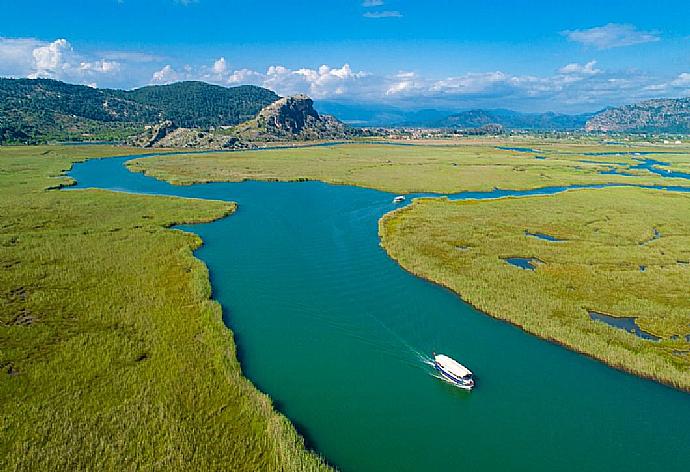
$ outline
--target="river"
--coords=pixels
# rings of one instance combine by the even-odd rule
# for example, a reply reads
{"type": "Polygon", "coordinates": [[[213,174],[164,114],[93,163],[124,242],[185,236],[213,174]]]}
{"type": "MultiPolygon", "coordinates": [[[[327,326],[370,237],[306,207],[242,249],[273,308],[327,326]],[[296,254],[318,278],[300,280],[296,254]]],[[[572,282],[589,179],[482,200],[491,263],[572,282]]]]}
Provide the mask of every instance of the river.
{"type": "MultiPolygon", "coordinates": [[[[209,266],[214,298],[222,304],[225,322],[234,332],[243,372],[259,389],[267,393],[306,438],[310,446],[343,471],[505,471],[690,470],[690,395],[616,370],[528,334],[515,327],[478,312],[449,291],[410,275],[393,262],[379,246],[377,219],[394,208],[391,194],[374,190],[312,182],[290,183],[220,183],[174,186],[125,170],[126,158],[95,159],[75,165],[70,175],[78,181],[76,188],[92,187],[130,192],[233,201],[240,205],[234,215],[211,223],[179,227],[200,235],[205,243],[195,254],[209,266]],[[427,361],[433,351],[449,354],[476,372],[478,388],[468,394],[437,379],[427,361]]],[[[498,194],[469,194],[455,198],[494,198],[509,191],[498,194]]]]}

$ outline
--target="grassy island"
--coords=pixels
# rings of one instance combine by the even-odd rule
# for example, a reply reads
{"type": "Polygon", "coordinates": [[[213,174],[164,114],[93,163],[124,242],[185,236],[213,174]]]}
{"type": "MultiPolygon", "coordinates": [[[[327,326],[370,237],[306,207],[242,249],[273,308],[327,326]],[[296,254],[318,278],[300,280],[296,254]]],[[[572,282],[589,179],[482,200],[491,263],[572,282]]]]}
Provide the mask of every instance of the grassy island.
{"type": "Polygon", "coordinates": [[[551,196],[511,198],[488,201],[449,201],[445,199],[419,199],[409,206],[389,214],[380,221],[381,244],[391,256],[410,272],[448,287],[482,311],[515,324],[527,331],[603,361],[609,365],[683,389],[690,390],[690,302],[687,296],[690,272],[690,195],[632,188],[611,188],[594,190],[577,190],[551,196]],[[660,338],[654,341],[591,319],[590,313],[604,314],[616,318],[632,318],[645,334],[660,338]],[[530,270],[509,263],[512,257],[532,261],[530,270]]]}
{"type": "Polygon", "coordinates": [[[202,243],[197,236],[168,228],[174,224],[209,221],[233,213],[234,205],[222,202],[130,195],[94,190],[65,191],[49,190],[70,181],[60,175],[77,161],[90,157],[141,153],[140,149],[85,147],[0,147],[0,390],[0,470],[321,470],[326,468],[320,458],[304,449],[304,443],[287,420],[274,410],[268,397],[260,393],[243,377],[236,359],[232,336],[221,320],[221,307],[211,300],[207,269],[191,252],[202,243]]]}
{"type": "MultiPolygon", "coordinates": [[[[179,185],[209,182],[236,182],[246,180],[274,180],[285,181],[318,180],[330,183],[352,185],[399,193],[431,192],[444,194],[465,191],[489,191],[495,188],[521,190],[551,186],[584,185],[614,183],[626,183],[640,185],[667,185],[690,186],[689,180],[665,178],[638,170],[627,170],[628,166],[638,163],[632,155],[633,148],[583,145],[538,145],[536,152],[529,153],[498,149],[492,144],[469,143],[460,145],[384,145],[358,144],[273,150],[165,156],[136,160],[129,163],[130,169],[179,185]],[[600,152],[624,152],[632,154],[589,156],[585,153],[600,152]],[[623,170],[632,175],[602,174],[606,170],[623,170]]],[[[663,156],[670,162],[687,161],[688,154],[663,156]]],[[[502,143],[507,148],[511,143],[502,143]]]]}

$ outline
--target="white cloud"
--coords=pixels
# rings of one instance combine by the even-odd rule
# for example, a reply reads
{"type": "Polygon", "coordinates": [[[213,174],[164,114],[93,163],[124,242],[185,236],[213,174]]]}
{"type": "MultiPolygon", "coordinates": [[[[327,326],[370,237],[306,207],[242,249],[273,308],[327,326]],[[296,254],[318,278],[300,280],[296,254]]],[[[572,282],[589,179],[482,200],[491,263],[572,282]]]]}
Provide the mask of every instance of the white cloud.
{"type": "Polygon", "coordinates": [[[261,73],[246,68],[244,69],[237,70],[229,74],[226,80],[227,83],[232,85],[243,84],[247,84],[258,85],[262,83],[263,77],[261,73]]]}
{"type": "Polygon", "coordinates": [[[227,65],[226,61],[224,57],[220,58],[214,62],[212,69],[215,74],[224,75],[227,71],[227,65]]]}
{"type": "Polygon", "coordinates": [[[567,75],[576,74],[589,75],[593,75],[601,73],[601,70],[595,68],[597,61],[593,60],[583,65],[578,63],[572,63],[565,66],[559,69],[559,73],[567,75]]]}
{"type": "Polygon", "coordinates": [[[690,73],[680,73],[677,78],[671,82],[672,87],[673,86],[679,86],[681,87],[686,86],[690,87],[690,73]]]}
{"type": "Polygon", "coordinates": [[[262,86],[273,90],[282,95],[290,95],[298,93],[305,93],[315,98],[326,98],[348,94],[357,95],[367,88],[365,83],[370,75],[362,71],[353,71],[349,64],[338,67],[323,65],[315,69],[310,68],[290,69],[280,65],[270,66],[264,73],[248,69],[231,70],[225,58],[221,57],[208,66],[203,65],[197,68],[187,67],[179,71],[169,64],[152,74],[151,82],[162,84],[183,80],[200,80],[223,85],[253,84],[262,86]]]}
{"type": "Polygon", "coordinates": [[[170,64],[168,64],[161,69],[153,73],[151,81],[157,84],[166,84],[174,82],[181,80],[181,76],[178,72],[174,70],[170,64]]]}
{"type": "Polygon", "coordinates": [[[107,74],[120,72],[120,63],[114,61],[98,60],[100,61],[88,62],[81,62],[79,68],[82,71],[88,71],[107,74]]]}
{"type": "Polygon", "coordinates": [[[381,6],[385,5],[383,0],[365,0],[362,2],[362,6],[367,7],[374,7],[381,6]]]}
{"type": "Polygon", "coordinates": [[[634,25],[610,23],[606,25],[582,30],[568,30],[561,33],[571,41],[577,42],[586,46],[592,46],[601,49],[606,49],[660,41],[659,33],[642,31],[638,30],[634,25]]]}
{"type": "Polygon", "coordinates": [[[677,96],[690,89],[690,72],[662,82],[641,72],[631,71],[606,71],[594,60],[584,63],[570,63],[559,68],[550,75],[517,75],[499,70],[488,72],[473,72],[442,78],[427,77],[411,71],[402,71],[392,75],[378,75],[355,70],[348,64],[337,67],[323,65],[317,68],[303,68],[293,69],[280,65],[271,66],[264,72],[247,69],[233,70],[225,59],[221,58],[207,65],[194,68],[187,66],[179,71],[168,65],[153,75],[152,83],[167,83],[179,80],[204,80],[223,85],[254,84],[268,88],[283,96],[304,93],[316,99],[340,99],[370,101],[389,101],[410,106],[439,106],[455,108],[481,107],[486,108],[513,108],[525,110],[547,110],[592,111],[607,106],[666,95],[677,96]]]}
{"type": "Polygon", "coordinates": [[[64,39],[59,39],[48,44],[34,48],[32,52],[34,60],[34,71],[29,76],[30,78],[45,77],[51,78],[60,76],[62,72],[68,70],[71,66],[68,57],[73,54],[72,48],[68,41],[64,39]]]}
{"type": "Polygon", "coordinates": [[[0,37],[0,74],[7,76],[18,77],[25,77],[33,70],[34,60],[32,53],[34,49],[44,44],[36,39],[28,38],[6,38],[0,37]]]}
{"type": "Polygon", "coordinates": [[[368,11],[363,14],[364,17],[369,18],[375,19],[388,18],[400,18],[403,16],[400,11],[394,10],[386,10],[384,11],[368,11]]]}
{"type": "Polygon", "coordinates": [[[13,77],[44,78],[49,78],[85,84],[92,84],[95,77],[114,76],[121,71],[121,62],[100,58],[85,57],[75,52],[70,42],[63,38],[48,42],[30,38],[0,38],[0,74],[13,77]]]}
{"type": "Polygon", "coordinates": [[[280,94],[289,94],[303,92],[315,98],[323,98],[343,95],[349,92],[356,92],[360,81],[369,75],[364,72],[354,72],[348,63],[339,68],[333,68],[323,64],[317,69],[304,68],[293,70],[280,66],[270,66],[266,73],[263,85],[276,91],[280,94]]]}

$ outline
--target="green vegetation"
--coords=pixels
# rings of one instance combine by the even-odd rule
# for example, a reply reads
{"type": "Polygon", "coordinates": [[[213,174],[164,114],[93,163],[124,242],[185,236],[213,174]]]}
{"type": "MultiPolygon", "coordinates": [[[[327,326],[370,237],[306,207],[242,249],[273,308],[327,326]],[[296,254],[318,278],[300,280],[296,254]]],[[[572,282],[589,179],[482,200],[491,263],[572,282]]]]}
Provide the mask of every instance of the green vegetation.
{"type": "Polygon", "coordinates": [[[161,86],[150,86],[130,91],[98,89],[80,85],[73,85],[49,79],[12,79],[0,78],[0,143],[34,143],[55,140],[85,140],[124,139],[141,131],[144,124],[156,123],[163,120],[173,120],[178,126],[195,127],[206,127],[237,124],[253,117],[265,106],[278,99],[277,95],[269,90],[253,86],[244,86],[229,88],[198,82],[184,82],[161,86]]]}
{"type": "Polygon", "coordinates": [[[206,267],[191,254],[202,243],[197,236],[168,228],[173,224],[207,221],[230,214],[235,206],[222,202],[121,194],[95,190],[59,191],[46,189],[70,182],[59,175],[81,158],[140,152],[132,148],[84,147],[0,147],[0,394],[0,470],[315,470],[325,468],[320,459],[308,452],[288,421],[274,411],[269,399],[242,377],[231,334],[222,323],[220,306],[209,299],[210,289],[206,267]]]}
{"type": "MultiPolygon", "coordinates": [[[[450,146],[411,146],[352,144],[325,147],[187,155],[165,156],[130,162],[130,169],[178,184],[188,184],[202,182],[255,180],[320,180],[331,183],[355,185],[399,193],[427,192],[452,193],[463,191],[489,191],[496,187],[504,189],[529,189],[537,187],[613,183],[633,183],[641,185],[667,185],[690,186],[687,179],[666,179],[641,170],[632,172],[637,176],[603,175],[600,171],[615,168],[626,169],[617,163],[636,164],[631,156],[584,156],[585,152],[629,150],[636,148],[584,145],[539,145],[539,153],[520,153],[496,149],[493,145],[476,144],[450,146]]],[[[497,144],[511,146],[510,141],[497,144]]],[[[688,154],[677,158],[688,160],[688,154]]]]}
{"type": "Polygon", "coordinates": [[[453,202],[443,199],[422,199],[383,218],[379,224],[383,248],[407,270],[450,288],[482,311],[515,324],[530,332],[601,360],[610,365],[690,391],[690,344],[685,338],[690,332],[690,298],[686,295],[690,281],[690,196],[635,188],[613,188],[598,190],[578,190],[552,196],[453,202]],[[589,310],[619,317],[635,317],[639,328],[663,338],[658,342],[644,340],[624,331],[590,319],[589,310]],[[534,271],[520,269],[507,263],[504,258],[523,257],[538,261],[534,271]],[[526,232],[548,234],[564,241],[553,242],[529,236],[526,232]]]}
{"type": "Polygon", "coordinates": [[[264,107],[280,98],[274,92],[257,86],[246,85],[229,88],[213,85],[202,82],[179,82],[170,85],[148,86],[123,93],[127,98],[160,110],[161,118],[173,120],[178,126],[187,127],[206,127],[237,124],[253,118],[264,107]]]}

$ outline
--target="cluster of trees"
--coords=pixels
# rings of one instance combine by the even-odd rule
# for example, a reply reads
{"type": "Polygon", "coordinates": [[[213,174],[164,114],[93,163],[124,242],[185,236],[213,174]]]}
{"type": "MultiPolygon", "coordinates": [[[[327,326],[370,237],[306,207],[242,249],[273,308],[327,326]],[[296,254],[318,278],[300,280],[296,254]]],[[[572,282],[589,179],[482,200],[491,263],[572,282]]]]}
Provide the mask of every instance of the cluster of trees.
{"type": "Polygon", "coordinates": [[[94,88],[47,79],[10,79],[0,78],[0,143],[23,142],[42,142],[53,139],[103,139],[107,137],[122,139],[147,124],[152,124],[164,120],[171,120],[180,126],[206,128],[226,125],[231,126],[253,118],[261,109],[279,98],[274,92],[257,86],[243,86],[228,88],[200,82],[182,82],[169,85],[149,86],[129,91],[94,88]]]}

